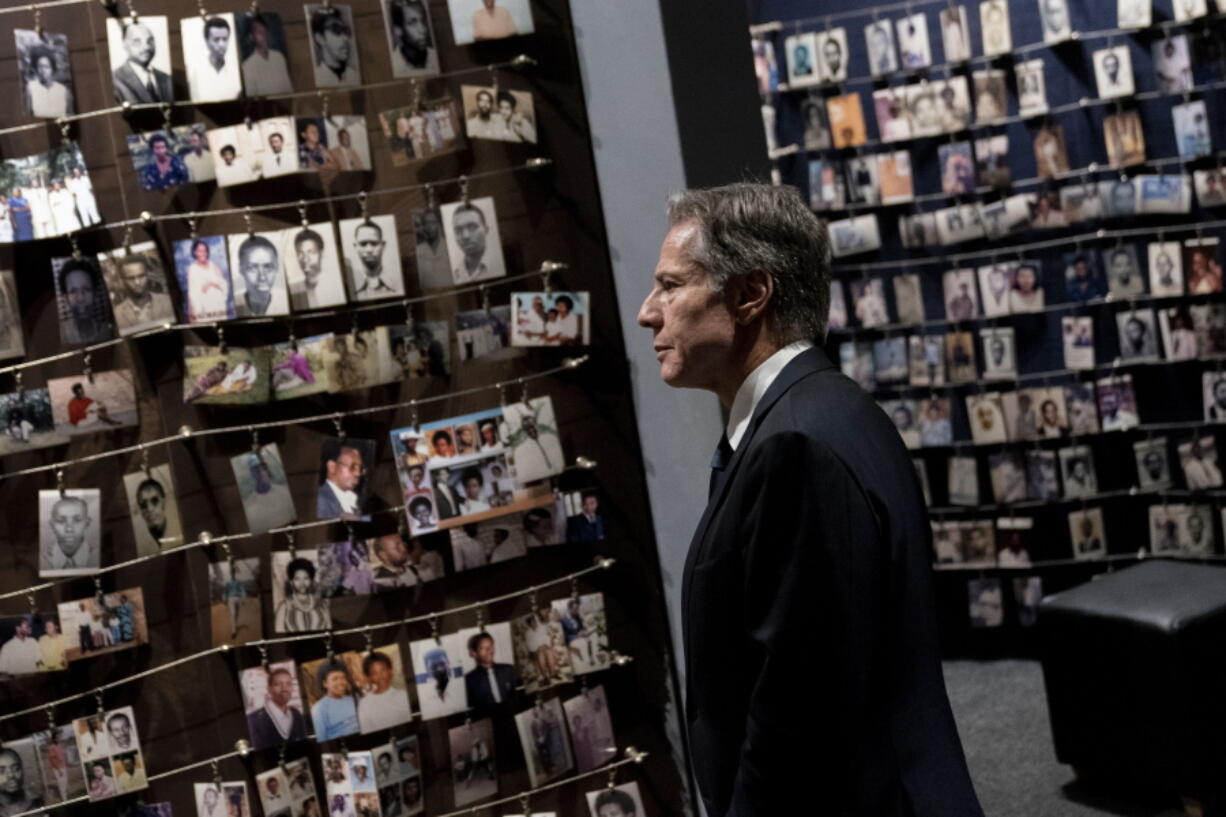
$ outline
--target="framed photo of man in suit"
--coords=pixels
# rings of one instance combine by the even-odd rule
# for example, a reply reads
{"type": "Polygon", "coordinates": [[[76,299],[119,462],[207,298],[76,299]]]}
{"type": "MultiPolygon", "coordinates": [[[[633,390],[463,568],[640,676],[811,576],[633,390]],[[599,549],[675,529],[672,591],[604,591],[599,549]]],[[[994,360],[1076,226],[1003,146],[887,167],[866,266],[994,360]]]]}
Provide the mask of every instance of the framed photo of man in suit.
{"type": "Polygon", "coordinates": [[[232,13],[198,15],[182,19],[180,23],[185,66],[187,70],[190,97],[193,102],[211,102],[235,99],[242,94],[242,79],[234,17],[232,13]]]}
{"type": "Polygon", "coordinates": [[[175,97],[171,72],[170,47],[167,18],[159,15],[134,18],[107,18],[107,38],[114,95],[117,103],[156,104],[174,101],[175,97]]]}
{"type": "Polygon", "coordinates": [[[375,440],[346,437],[342,438],[326,438],[321,445],[319,481],[315,508],[317,519],[332,519],[337,518],[351,520],[365,518],[370,497],[370,481],[367,477],[375,465],[376,445],[375,440]]]}
{"type": "Polygon", "coordinates": [[[466,651],[462,664],[467,697],[469,707],[482,714],[518,708],[520,677],[514,665],[514,652],[510,622],[499,622],[480,627],[462,629],[457,634],[464,644],[466,651]]]}
{"type": "Polygon", "coordinates": [[[291,659],[262,666],[251,667],[240,671],[240,684],[250,739],[254,749],[259,750],[306,738],[307,728],[295,662],[291,659]]]}

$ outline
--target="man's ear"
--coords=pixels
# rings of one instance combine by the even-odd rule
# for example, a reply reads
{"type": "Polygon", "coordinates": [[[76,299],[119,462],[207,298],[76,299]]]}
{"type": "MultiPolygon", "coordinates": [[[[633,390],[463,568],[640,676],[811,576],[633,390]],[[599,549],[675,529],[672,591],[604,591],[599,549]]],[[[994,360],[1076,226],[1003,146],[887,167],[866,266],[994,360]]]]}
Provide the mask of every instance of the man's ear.
{"type": "Polygon", "coordinates": [[[741,325],[748,325],[763,316],[773,294],[773,277],[765,270],[753,270],[748,273],[735,279],[729,285],[729,306],[735,321],[741,325]]]}

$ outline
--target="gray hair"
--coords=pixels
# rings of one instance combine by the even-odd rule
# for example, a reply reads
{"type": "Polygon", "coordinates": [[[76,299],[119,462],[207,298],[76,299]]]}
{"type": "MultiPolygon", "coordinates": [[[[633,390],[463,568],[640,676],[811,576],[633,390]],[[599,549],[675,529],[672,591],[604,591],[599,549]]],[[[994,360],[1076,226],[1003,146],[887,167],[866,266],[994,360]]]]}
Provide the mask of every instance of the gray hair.
{"type": "Polygon", "coordinates": [[[673,195],[668,202],[670,225],[675,226],[685,222],[695,222],[699,234],[688,250],[689,259],[705,270],[711,288],[722,293],[730,280],[760,269],[771,275],[774,291],[767,321],[782,345],[801,339],[824,341],[830,304],[831,253],[827,232],[794,187],[747,183],[738,183],[720,187],[687,191],[673,195]]]}

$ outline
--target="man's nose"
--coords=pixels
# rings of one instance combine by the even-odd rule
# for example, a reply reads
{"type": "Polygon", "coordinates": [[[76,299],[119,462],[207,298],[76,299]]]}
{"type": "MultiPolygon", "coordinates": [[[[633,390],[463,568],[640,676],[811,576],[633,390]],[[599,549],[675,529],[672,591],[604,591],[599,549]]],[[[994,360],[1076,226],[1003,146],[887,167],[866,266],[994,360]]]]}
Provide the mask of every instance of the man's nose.
{"type": "Polygon", "coordinates": [[[645,328],[654,328],[658,323],[658,318],[659,312],[655,304],[653,295],[649,294],[644,300],[640,307],[637,317],[637,321],[639,325],[645,328]]]}

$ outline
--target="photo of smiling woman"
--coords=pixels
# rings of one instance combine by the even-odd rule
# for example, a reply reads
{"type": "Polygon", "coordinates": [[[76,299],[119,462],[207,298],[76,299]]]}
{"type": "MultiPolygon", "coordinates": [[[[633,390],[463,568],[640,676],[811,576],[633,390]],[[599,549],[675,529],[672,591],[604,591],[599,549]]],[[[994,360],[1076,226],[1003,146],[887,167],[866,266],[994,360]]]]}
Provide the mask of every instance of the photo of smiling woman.
{"type": "Polygon", "coordinates": [[[317,556],[314,550],[300,552],[280,551],[272,553],[274,617],[275,631],[279,633],[304,632],[328,629],[331,625],[329,600],[322,596],[316,577],[317,571],[317,556]]]}

